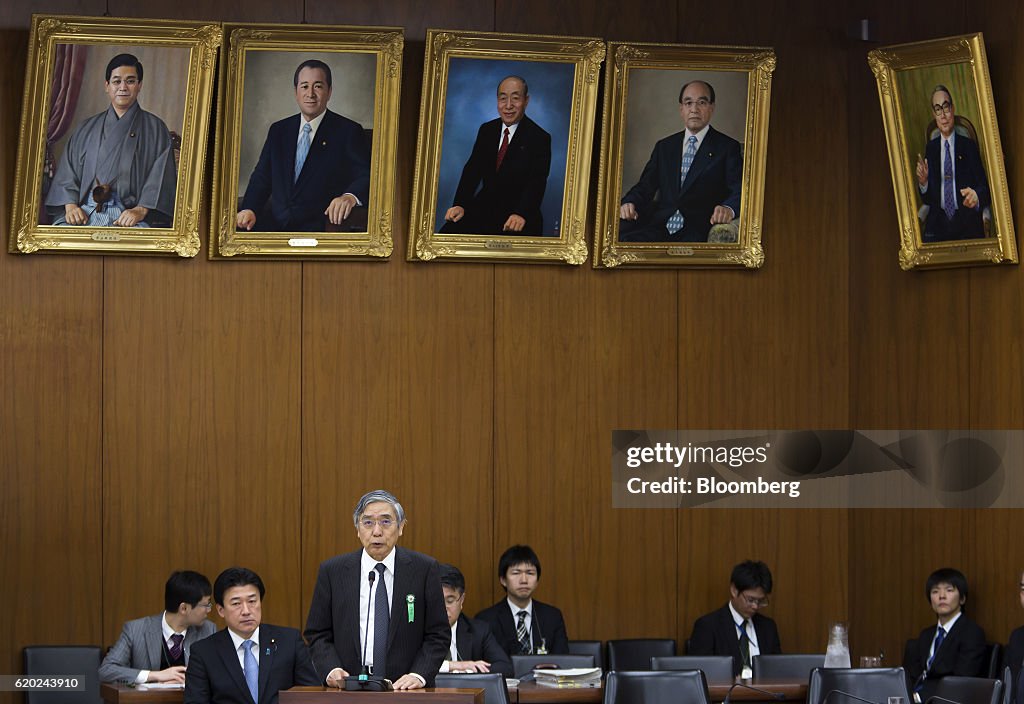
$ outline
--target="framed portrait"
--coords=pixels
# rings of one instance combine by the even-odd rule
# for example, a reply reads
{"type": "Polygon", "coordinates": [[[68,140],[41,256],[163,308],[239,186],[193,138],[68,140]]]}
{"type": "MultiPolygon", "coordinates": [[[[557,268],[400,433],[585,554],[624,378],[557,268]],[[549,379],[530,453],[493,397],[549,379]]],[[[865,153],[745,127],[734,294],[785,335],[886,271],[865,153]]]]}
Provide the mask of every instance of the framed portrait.
{"type": "Polygon", "coordinates": [[[42,15],[33,15],[20,133],[9,251],[27,253],[43,251],[108,253],[197,255],[201,245],[198,233],[213,81],[221,38],[220,23],[42,15]]]}
{"type": "Polygon", "coordinates": [[[224,24],[227,58],[221,67],[214,189],[214,215],[211,219],[211,258],[388,258],[393,250],[395,171],[403,34],[401,28],[298,25],[224,24]]]}
{"type": "Polygon", "coordinates": [[[763,263],[762,216],[771,84],[776,58],[771,48],[623,43],[610,43],[605,85],[605,100],[593,266],[597,268],[630,266],[759,268],[763,263]]]}
{"type": "Polygon", "coordinates": [[[899,265],[905,270],[927,268],[1018,262],[1005,169],[983,39],[981,33],[879,48],[868,53],[868,62],[876,78],[886,137],[900,232],[899,265]]]}
{"type": "Polygon", "coordinates": [[[587,259],[586,235],[587,205],[599,69],[605,55],[605,44],[598,39],[428,30],[408,253],[408,260],[492,260],[581,264],[587,259]]]}

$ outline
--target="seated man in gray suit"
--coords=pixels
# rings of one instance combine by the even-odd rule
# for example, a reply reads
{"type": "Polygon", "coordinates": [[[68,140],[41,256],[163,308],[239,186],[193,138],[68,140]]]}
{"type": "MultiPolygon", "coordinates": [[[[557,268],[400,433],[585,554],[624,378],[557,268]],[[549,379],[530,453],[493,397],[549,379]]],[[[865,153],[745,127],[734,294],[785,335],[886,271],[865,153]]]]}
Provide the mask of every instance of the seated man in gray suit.
{"type": "Polygon", "coordinates": [[[212,607],[212,589],[209,580],[203,575],[193,571],[177,571],[170,576],[165,585],[165,609],[163,613],[145,617],[125,623],[119,639],[106,655],[99,668],[100,681],[137,683],[156,682],[184,683],[186,667],[192,645],[197,641],[213,634],[217,627],[206,619],[212,607]]]}

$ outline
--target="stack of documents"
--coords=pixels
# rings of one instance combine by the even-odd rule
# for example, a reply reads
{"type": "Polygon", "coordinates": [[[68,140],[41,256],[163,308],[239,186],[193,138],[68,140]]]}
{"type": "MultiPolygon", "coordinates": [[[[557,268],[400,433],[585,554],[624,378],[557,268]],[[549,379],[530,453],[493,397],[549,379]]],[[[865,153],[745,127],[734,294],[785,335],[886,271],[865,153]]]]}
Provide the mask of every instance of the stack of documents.
{"type": "Polygon", "coordinates": [[[599,667],[587,668],[534,670],[535,682],[540,686],[567,688],[590,687],[600,687],[602,671],[599,667]]]}

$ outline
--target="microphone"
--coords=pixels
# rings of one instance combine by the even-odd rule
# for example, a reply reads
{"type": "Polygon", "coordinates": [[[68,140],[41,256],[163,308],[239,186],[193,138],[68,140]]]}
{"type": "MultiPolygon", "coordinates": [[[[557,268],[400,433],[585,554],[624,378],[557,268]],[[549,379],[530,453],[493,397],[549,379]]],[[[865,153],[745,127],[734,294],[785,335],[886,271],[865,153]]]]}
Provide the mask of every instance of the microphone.
{"type": "Polygon", "coordinates": [[[740,687],[760,693],[768,695],[773,699],[780,701],[785,700],[785,694],[781,692],[775,692],[743,683],[737,682],[730,686],[724,699],[722,704],[729,704],[733,690],[740,687]]]}
{"type": "Polygon", "coordinates": [[[393,691],[392,683],[382,676],[370,675],[366,663],[366,656],[370,619],[370,611],[373,600],[373,587],[377,571],[371,570],[368,575],[369,594],[366,619],[366,629],[367,635],[363,642],[362,664],[361,673],[357,676],[345,676],[345,691],[393,691]]]}
{"type": "Polygon", "coordinates": [[[867,699],[846,691],[834,689],[826,693],[821,702],[821,704],[828,704],[828,700],[833,694],[837,694],[856,700],[865,704],[881,704],[880,702],[876,702],[872,700],[867,699]]]}

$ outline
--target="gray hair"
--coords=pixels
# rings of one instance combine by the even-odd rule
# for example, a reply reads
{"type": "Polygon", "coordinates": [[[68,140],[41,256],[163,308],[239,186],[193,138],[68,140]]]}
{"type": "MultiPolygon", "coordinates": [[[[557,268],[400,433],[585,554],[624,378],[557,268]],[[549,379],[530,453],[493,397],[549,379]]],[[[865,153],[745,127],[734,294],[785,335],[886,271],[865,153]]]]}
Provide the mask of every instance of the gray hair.
{"type": "Polygon", "coordinates": [[[394,495],[381,489],[368,492],[361,497],[356,506],[353,515],[354,526],[359,527],[359,519],[369,504],[377,502],[387,503],[393,507],[399,524],[404,523],[406,519],[404,510],[394,495]]]}

